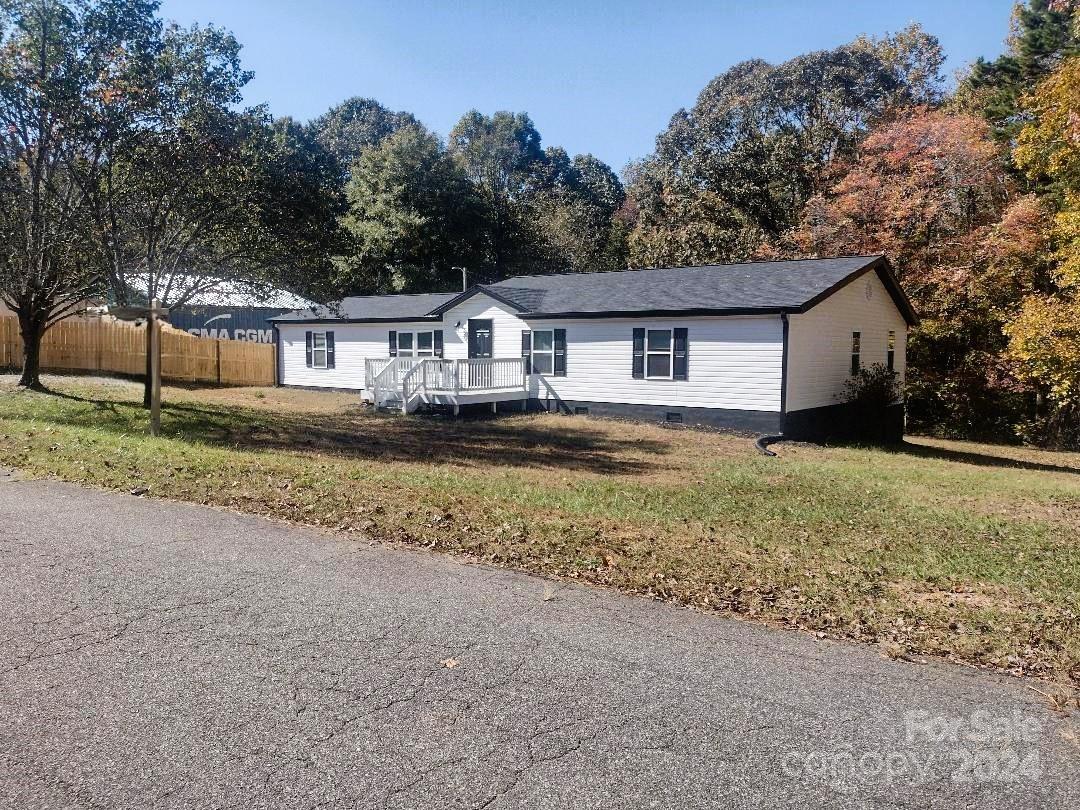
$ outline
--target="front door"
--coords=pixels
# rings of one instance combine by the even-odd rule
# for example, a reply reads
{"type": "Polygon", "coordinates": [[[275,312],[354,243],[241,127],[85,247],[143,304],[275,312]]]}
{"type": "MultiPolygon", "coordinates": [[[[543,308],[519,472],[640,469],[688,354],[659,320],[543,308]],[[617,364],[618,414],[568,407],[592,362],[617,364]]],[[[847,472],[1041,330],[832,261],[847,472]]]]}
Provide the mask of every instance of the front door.
{"type": "MultiPolygon", "coordinates": [[[[468,319],[468,359],[489,359],[493,357],[493,344],[492,335],[493,323],[491,319],[468,319]]],[[[490,381],[492,370],[490,363],[469,363],[469,388],[481,388],[490,386],[490,381]]]]}
{"type": "Polygon", "coordinates": [[[468,324],[468,355],[469,359],[492,358],[492,319],[469,319],[468,324]]]}

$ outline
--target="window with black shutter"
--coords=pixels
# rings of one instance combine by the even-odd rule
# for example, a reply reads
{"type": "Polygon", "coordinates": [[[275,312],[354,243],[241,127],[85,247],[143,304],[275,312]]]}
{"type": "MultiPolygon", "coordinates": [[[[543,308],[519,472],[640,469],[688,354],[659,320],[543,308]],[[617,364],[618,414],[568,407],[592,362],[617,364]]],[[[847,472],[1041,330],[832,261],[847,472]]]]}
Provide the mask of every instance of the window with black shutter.
{"type": "Polygon", "coordinates": [[[306,366],[310,368],[313,364],[313,335],[312,331],[306,331],[305,336],[306,349],[305,347],[306,366]]]}
{"type": "Polygon", "coordinates": [[[850,374],[853,376],[858,375],[861,365],[861,332],[855,330],[852,334],[850,374]]]}
{"type": "Polygon", "coordinates": [[[443,330],[435,330],[433,334],[434,338],[434,356],[440,358],[444,357],[444,345],[443,330]]]}
{"type": "Polygon", "coordinates": [[[522,355],[526,364],[526,373],[559,376],[566,376],[566,338],[565,329],[545,330],[522,330],[522,355]]]}
{"type": "Polygon", "coordinates": [[[674,380],[688,380],[688,328],[678,328],[673,330],[674,334],[673,377],[674,380]]]}
{"type": "Polygon", "coordinates": [[[566,376],[567,372],[567,354],[566,329],[554,329],[554,376],[566,376]]]}
{"type": "Polygon", "coordinates": [[[892,330],[888,331],[887,348],[887,367],[889,371],[895,371],[895,358],[896,332],[892,330]]]}
{"type": "Polygon", "coordinates": [[[391,333],[395,336],[396,346],[393,347],[391,356],[404,357],[440,357],[442,334],[441,330],[421,331],[398,331],[391,333]]]}
{"type": "Polygon", "coordinates": [[[311,367],[319,369],[323,369],[330,368],[330,342],[332,339],[332,333],[322,332],[311,332],[311,367]]]}
{"type": "Polygon", "coordinates": [[[392,358],[397,357],[398,353],[397,332],[392,329],[389,333],[388,344],[389,342],[389,356],[392,358]]]}
{"type": "Polygon", "coordinates": [[[673,370],[673,330],[667,329],[647,329],[646,334],[646,345],[645,374],[646,378],[659,379],[671,379],[673,370]]]}
{"type": "Polygon", "coordinates": [[[554,335],[552,330],[532,330],[532,348],[531,357],[532,373],[549,375],[554,373],[554,335]]]}
{"type": "Polygon", "coordinates": [[[645,328],[634,328],[633,332],[632,377],[636,379],[644,378],[645,374],[645,328]]]}

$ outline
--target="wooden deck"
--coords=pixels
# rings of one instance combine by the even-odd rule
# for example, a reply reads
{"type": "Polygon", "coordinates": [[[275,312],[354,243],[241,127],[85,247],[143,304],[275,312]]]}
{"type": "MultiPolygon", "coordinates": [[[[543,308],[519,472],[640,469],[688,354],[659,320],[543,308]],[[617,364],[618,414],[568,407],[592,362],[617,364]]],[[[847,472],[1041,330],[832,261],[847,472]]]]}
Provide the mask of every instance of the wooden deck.
{"type": "Polygon", "coordinates": [[[523,358],[499,358],[451,360],[429,357],[365,359],[365,385],[363,397],[378,408],[395,407],[408,414],[423,405],[451,406],[456,414],[461,405],[490,403],[528,399],[528,379],[523,358]]]}

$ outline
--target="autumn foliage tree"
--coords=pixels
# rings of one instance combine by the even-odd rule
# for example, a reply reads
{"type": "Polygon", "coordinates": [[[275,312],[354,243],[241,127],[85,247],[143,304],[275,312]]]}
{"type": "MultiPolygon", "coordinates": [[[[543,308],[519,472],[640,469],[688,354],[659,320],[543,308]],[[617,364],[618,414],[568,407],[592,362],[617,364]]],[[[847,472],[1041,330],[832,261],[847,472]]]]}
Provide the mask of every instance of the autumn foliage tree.
{"type": "Polygon", "coordinates": [[[1006,428],[1010,410],[1005,401],[1017,392],[999,358],[1005,344],[1001,329],[1013,291],[990,281],[1018,235],[998,229],[1010,193],[1002,167],[1002,151],[993,139],[988,125],[979,118],[920,108],[879,127],[862,142],[858,158],[832,188],[808,201],[797,229],[786,237],[786,251],[802,255],[886,253],[924,320],[909,347],[911,414],[914,425],[930,430],[947,423],[954,431],[971,436],[991,436],[1006,428]],[[994,238],[996,251],[987,250],[994,238]]]}
{"type": "Polygon", "coordinates": [[[1017,315],[1005,329],[1010,339],[1008,354],[1020,376],[1037,388],[1038,408],[1032,419],[1023,427],[1024,437],[1061,444],[1080,445],[1080,111],[1080,57],[1071,57],[1046,79],[1023,102],[1030,119],[1019,135],[1013,160],[1032,182],[1041,185],[1058,208],[1049,232],[1048,254],[1055,260],[1047,286],[1026,297],[1017,315]]]}
{"type": "Polygon", "coordinates": [[[778,239],[798,221],[805,202],[834,183],[837,169],[854,157],[868,131],[896,109],[935,100],[939,95],[941,55],[938,41],[914,25],[899,34],[879,39],[863,37],[838,48],[801,55],[775,66],[759,59],[739,63],[712,80],[701,92],[693,108],[676,111],[667,129],[657,137],[656,152],[637,166],[631,191],[639,214],[630,244],[631,261],[638,266],[687,264],[743,260],[754,254],[764,242],[778,239]]]}

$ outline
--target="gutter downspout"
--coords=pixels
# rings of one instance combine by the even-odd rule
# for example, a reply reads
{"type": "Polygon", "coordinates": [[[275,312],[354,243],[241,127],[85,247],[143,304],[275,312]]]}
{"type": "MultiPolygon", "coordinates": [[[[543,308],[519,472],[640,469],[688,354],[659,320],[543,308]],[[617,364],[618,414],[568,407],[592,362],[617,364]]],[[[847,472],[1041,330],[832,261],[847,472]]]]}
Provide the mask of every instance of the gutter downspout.
{"type": "Polygon", "coordinates": [[[789,325],[788,312],[784,309],[780,314],[782,325],[782,353],[780,407],[781,421],[781,435],[762,435],[755,442],[755,447],[761,454],[771,457],[777,457],[776,453],[768,449],[767,444],[783,440],[786,427],[787,396],[788,361],[789,351],[789,325]]]}

